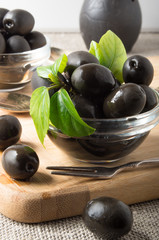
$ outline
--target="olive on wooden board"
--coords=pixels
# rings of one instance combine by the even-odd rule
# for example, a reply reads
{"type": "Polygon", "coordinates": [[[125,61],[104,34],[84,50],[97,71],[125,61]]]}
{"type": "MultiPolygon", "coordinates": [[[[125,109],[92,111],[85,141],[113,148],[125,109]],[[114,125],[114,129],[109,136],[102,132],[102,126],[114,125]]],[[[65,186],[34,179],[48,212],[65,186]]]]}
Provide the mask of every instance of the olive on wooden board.
{"type": "Polygon", "coordinates": [[[17,143],[19,140],[21,136],[22,131],[22,127],[20,122],[19,121],[15,116],[9,115],[3,115],[1,116],[0,117],[0,149],[4,149],[8,147],[13,144],[17,143]]]}
{"type": "Polygon", "coordinates": [[[32,15],[32,14],[25,10],[21,9],[13,9],[15,10],[8,11],[4,17],[3,20],[3,25],[5,30],[12,35],[25,35],[29,33],[33,29],[35,22],[34,18],[32,15]]]}
{"type": "Polygon", "coordinates": [[[90,53],[86,51],[75,51],[71,53],[67,56],[68,58],[67,66],[66,66],[65,70],[67,78],[70,78],[74,70],[78,67],[85,64],[90,63],[94,63],[99,64],[99,62],[97,58],[93,55],[90,53]]]}
{"type": "Polygon", "coordinates": [[[5,150],[2,155],[2,165],[7,174],[12,178],[18,180],[26,180],[33,176],[36,172],[38,170],[39,164],[39,160],[38,156],[34,150],[30,147],[26,145],[20,144],[16,144],[11,146],[6,149],[5,150]]]}
{"type": "Polygon", "coordinates": [[[104,101],[103,108],[104,113],[106,118],[117,118],[130,116],[138,114],[142,111],[145,105],[146,101],[146,96],[145,92],[142,87],[137,84],[133,83],[128,83],[122,85],[118,88],[113,91],[108,95],[104,101]]]}
{"type": "Polygon", "coordinates": [[[152,64],[149,60],[149,59],[143,56],[139,55],[132,55],[134,56],[130,56],[125,62],[123,68],[123,78],[125,83],[130,83],[130,82],[138,84],[143,84],[149,86],[153,79],[154,71],[153,65],[152,64]]]}
{"type": "Polygon", "coordinates": [[[88,229],[98,236],[103,238],[105,239],[114,240],[118,238],[127,234],[131,230],[133,223],[133,216],[130,207],[123,202],[117,199],[109,197],[101,197],[92,200],[88,202],[83,212],[83,218],[84,222],[88,229]]]}
{"type": "Polygon", "coordinates": [[[82,94],[85,98],[93,99],[96,103],[103,98],[111,92],[115,86],[116,82],[110,70],[104,66],[97,64],[93,63],[89,63],[78,67],[79,68],[75,69],[71,77],[71,82],[73,87],[77,92],[82,94]]]}

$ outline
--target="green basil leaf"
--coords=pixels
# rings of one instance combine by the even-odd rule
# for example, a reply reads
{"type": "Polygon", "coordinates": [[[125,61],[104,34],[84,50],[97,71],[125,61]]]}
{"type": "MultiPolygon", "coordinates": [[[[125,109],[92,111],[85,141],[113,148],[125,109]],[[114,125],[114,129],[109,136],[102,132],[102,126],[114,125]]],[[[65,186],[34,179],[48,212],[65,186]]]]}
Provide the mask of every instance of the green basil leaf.
{"type": "Polygon", "coordinates": [[[48,77],[51,72],[52,74],[52,65],[48,65],[50,66],[43,66],[37,67],[36,71],[37,70],[38,77],[39,76],[43,78],[50,78],[48,77]]]}
{"type": "Polygon", "coordinates": [[[62,55],[56,60],[52,66],[52,73],[55,75],[59,74],[58,73],[58,72],[63,73],[65,68],[66,68],[67,63],[68,59],[66,55],[67,54],[64,54],[62,55]]]}
{"type": "Polygon", "coordinates": [[[54,75],[56,77],[58,73],[58,72],[63,73],[68,61],[67,56],[64,54],[60,56],[53,64],[54,65],[44,66],[37,67],[37,72],[40,77],[45,78],[50,78],[51,81],[53,79],[49,77],[51,76],[50,74],[54,75]]]}
{"type": "Polygon", "coordinates": [[[50,119],[52,123],[55,127],[59,129],[65,134],[72,137],[79,137],[91,135],[95,130],[95,129],[86,124],[81,118],[77,112],[66,90],[64,89],[60,89],[59,91],[54,94],[51,98],[50,107],[50,119]]]}
{"type": "Polygon", "coordinates": [[[45,86],[38,88],[32,93],[30,104],[30,114],[33,120],[38,136],[42,144],[43,144],[45,136],[46,136],[49,126],[50,107],[50,99],[49,95],[48,90],[45,86]]]}
{"type": "Polygon", "coordinates": [[[123,80],[122,71],[125,60],[126,62],[127,56],[126,51],[124,46],[122,42],[118,36],[116,34],[109,30],[102,36],[99,42],[100,43],[97,43],[94,41],[91,42],[89,52],[95,56],[96,56],[100,63],[100,64],[105,66],[111,70],[115,78],[119,80],[122,84],[123,80]]]}

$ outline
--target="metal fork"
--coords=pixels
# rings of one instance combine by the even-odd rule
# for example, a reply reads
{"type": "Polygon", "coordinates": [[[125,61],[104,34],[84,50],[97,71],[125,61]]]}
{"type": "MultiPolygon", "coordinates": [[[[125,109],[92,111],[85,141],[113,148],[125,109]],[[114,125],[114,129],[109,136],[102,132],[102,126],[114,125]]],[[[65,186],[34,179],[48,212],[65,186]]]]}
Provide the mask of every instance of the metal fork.
{"type": "Polygon", "coordinates": [[[159,168],[159,158],[155,158],[153,159],[149,159],[140,161],[130,162],[119,166],[113,167],[102,167],[104,166],[96,167],[81,167],[63,166],[50,166],[46,167],[46,169],[51,170],[56,170],[54,171],[52,171],[51,174],[60,175],[76,176],[81,177],[89,177],[96,178],[109,179],[116,175],[117,174],[122,171],[133,169],[140,167],[149,167],[158,166],[159,168]],[[56,171],[58,170],[60,170],[61,171],[56,171]]]}

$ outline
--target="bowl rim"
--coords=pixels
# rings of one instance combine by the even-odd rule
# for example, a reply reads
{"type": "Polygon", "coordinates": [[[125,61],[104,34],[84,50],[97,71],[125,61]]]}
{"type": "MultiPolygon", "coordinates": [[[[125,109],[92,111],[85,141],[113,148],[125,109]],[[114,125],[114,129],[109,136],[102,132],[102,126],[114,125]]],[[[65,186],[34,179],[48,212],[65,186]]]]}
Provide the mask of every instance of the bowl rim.
{"type": "Polygon", "coordinates": [[[117,122],[131,121],[136,120],[140,120],[149,116],[152,114],[153,114],[158,111],[159,111],[159,91],[155,90],[157,89],[152,88],[153,90],[156,94],[158,98],[158,102],[156,106],[148,111],[134,115],[129,116],[125,117],[117,118],[82,118],[83,121],[88,122],[115,122],[119,121],[117,122]]]}

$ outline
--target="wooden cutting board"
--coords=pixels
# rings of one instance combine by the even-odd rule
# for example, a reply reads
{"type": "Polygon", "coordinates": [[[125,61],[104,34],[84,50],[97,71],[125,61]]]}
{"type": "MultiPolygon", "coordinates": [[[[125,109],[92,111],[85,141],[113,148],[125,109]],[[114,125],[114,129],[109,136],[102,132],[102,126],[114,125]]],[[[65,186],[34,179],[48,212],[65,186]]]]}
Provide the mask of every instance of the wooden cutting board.
{"type": "MultiPolygon", "coordinates": [[[[63,218],[72,216],[81,215],[87,202],[91,199],[105,195],[117,198],[128,204],[136,203],[159,198],[159,167],[143,169],[121,173],[112,179],[108,180],[98,180],[78,177],[58,176],[54,176],[50,174],[50,171],[46,170],[46,166],[51,165],[85,165],[87,164],[77,162],[69,157],[55,146],[47,136],[45,142],[46,149],[43,147],[39,141],[34,127],[33,122],[28,113],[24,114],[14,114],[20,121],[23,129],[21,138],[19,142],[30,145],[38,154],[40,161],[40,166],[38,172],[27,182],[16,181],[10,178],[5,172],[0,164],[0,212],[11,219],[22,222],[31,223],[40,222],[63,218]]],[[[146,159],[155,157],[159,157],[159,125],[154,128],[141,146],[131,154],[120,161],[120,164],[127,162],[146,159]]],[[[150,59],[154,65],[155,71],[155,75],[153,83],[153,88],[159,86],[159,57],[151,57],[150,59]]],[[[30,94],[31,90],[30,84],[22,92],[30,94]]],[[[7,114],[8,112],[0,109],[0,115],[7,114]]],[[[112,166],[118,163],[111,163],[112,166]]],[[[2,154],[0,151],[0,158],[2,154]]]]}

